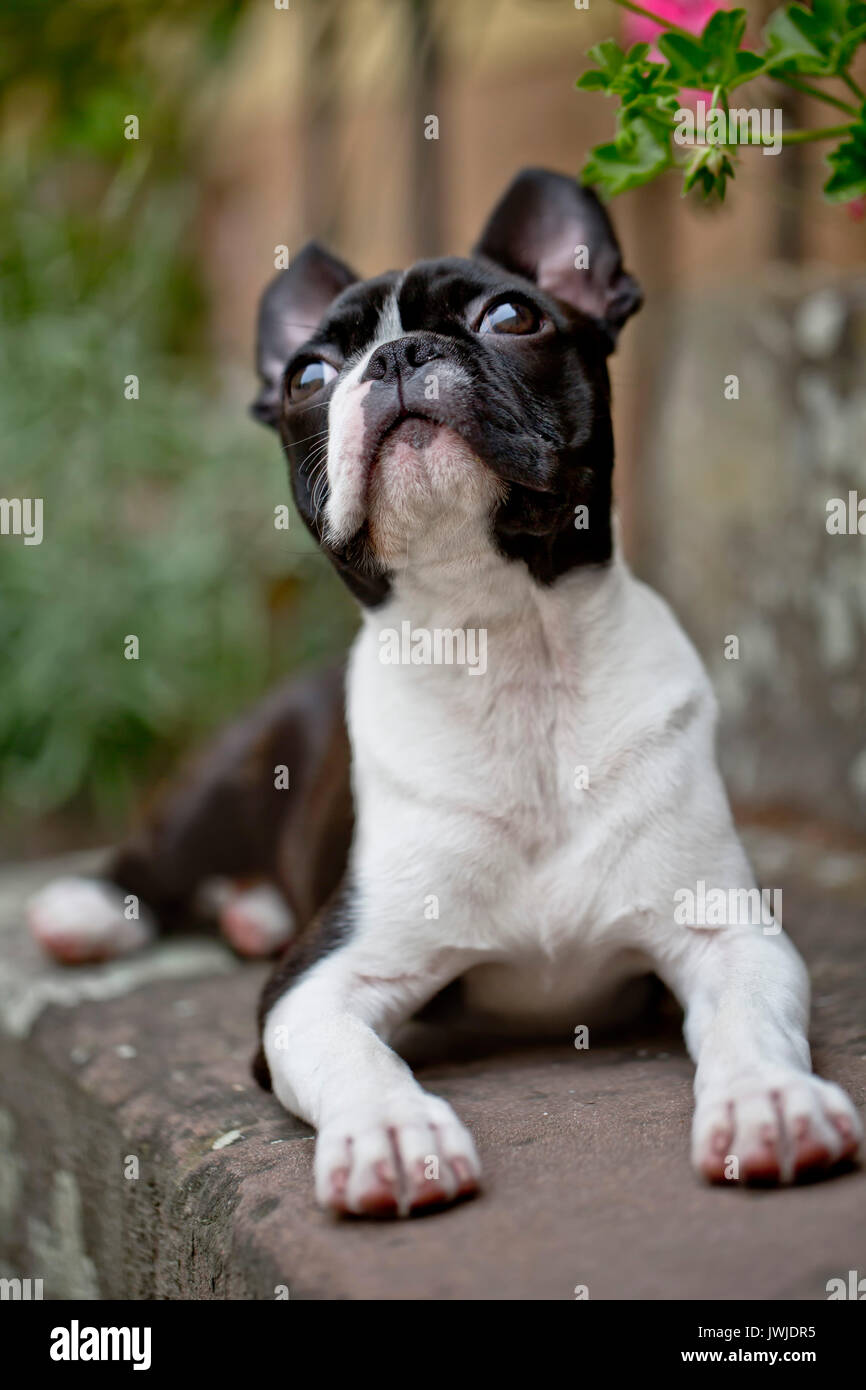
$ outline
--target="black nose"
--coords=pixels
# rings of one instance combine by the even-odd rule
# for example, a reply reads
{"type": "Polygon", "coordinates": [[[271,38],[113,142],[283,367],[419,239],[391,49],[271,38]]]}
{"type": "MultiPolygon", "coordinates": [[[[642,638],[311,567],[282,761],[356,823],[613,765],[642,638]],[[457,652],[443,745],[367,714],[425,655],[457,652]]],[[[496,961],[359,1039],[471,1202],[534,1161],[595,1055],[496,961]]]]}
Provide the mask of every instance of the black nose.
{"type": "Polygon", "coordinates": [[[360,381],[372,380],[388,383],[404,381],[415,371],[427,363],[442,356],[442,350],[433,334],[417,333],[393,340],[382,345],[372,354],[360,381]]]}

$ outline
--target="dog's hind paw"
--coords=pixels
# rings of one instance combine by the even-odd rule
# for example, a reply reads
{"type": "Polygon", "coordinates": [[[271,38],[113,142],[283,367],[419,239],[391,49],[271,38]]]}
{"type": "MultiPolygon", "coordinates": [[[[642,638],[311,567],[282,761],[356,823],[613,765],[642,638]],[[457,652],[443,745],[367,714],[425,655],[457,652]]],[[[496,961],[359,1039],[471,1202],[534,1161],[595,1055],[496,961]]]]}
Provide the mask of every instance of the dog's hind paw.
{"type": "Polygon", "coordinates": [[[206,882],[200,891],[198,901],[202,909],[216,916],[221,933],[239,955],[254,958],[270,957],[280,951],[295,933],[294,916],[285,898],[275,885],[266,881],[245,883],[228,879],[214,879],[206,882]]]}
{"type": "Polygon", "coordinates": [[[79,877],[67,877],[55,880],[34,894],[26,905],[27,919],[32,934],[47,953],[62,963],[73,964],[101,961],[128,954],[146,945],[155,932],[150,915],[142,904],[129,904],[121,890],[110,883],[79,877]],[[129,910],[137,911],[138,916],[126,916],[129,910]]]}

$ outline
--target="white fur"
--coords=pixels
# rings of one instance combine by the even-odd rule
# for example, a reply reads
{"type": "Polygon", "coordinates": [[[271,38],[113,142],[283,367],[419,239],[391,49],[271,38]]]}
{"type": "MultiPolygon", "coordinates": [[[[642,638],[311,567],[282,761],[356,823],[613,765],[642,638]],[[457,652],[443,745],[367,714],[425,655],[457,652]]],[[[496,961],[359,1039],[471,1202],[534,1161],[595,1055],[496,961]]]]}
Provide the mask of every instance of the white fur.
{"type": "Polygon", "coordinates": [[[221,930],[235,948],[243,954],[253,956],[267,956],[284,946],[294,933],[295,925],[293,915],[285,899],[275,886],[267,883],[260,883],[247,887],[231,886],[220,902],[218,912],[221,930]]]}
{"type": "Polygon", "coordinates": [[[146,907],[138,905],[138,919],[127,917],[125,895],[112,884],[78,877],[68,877],[55,880],[35,894],[27,904],[28,921],[33,934],[46,951],[64,961],[91,961],[124,955],[139,949],[151,939],[155,928],[146,907]]]}
{"type": "Polygon", "coordinates": [[[360,381],[370,358],[379,346],[400,336],[402,332],[395,293],[388,297],[381,313],[376,334],[368,346],[342,377],[335,388],[329,406],[328,460],[327,465],[329,492],[325,513],[328,540],[335,544],[347,540],[362,524],[365,514],[366,478],[358,466],[358,456],[364,433],[363,402],[373,383],[360,381]]]}
{"type": "MultiPolygon", "coordinates": [[[[709,1176],[719,1176],[719,1153],[736,1160],[726,1175],[792,1177],[812,1139],[824,1163],[856,1148],[860,1120],[842,1091],[809,1075],[807,975],[785,934],[743,925],[703,931],[674,922],[675,894],[701,880],[720,888],[752,888],[755,881],[736,834],[714,757],[715,701],[699,658],[664,602],[631,575],[618,555],[609,567],[577,569],[548,589],[535,584],[524,566],[494,554],[483,519],[491,498],[479,485],[467,503],[453,491],[408,501],[402,519],[412,545],[388,561],[395,573],[391,597],[365,617],[351,656],[347,697],[357,821],[351,860],[356,923],[346,942],[307,972],[272,1008],[263,1037],[277,1097],[320,1129],[315,1172],[319,1201],[338,1210],[406,1209],[420,1203],[403,1150],[415,1164],[428,1109],[444,1104],[424,1093],[386,1041],[393,1029],[450,980],[464,975],[470,1004],[482,1014],[523,1024],[543,1022],[566,1036],[622,982],[651,969],[671,987],[686,1009],[686,1039],[697,1066],[693,1162],[709,1176]],[[487,628],[486,678],[472,680],[460,666],[382,665],[379,635],[408,619],[414,628],[487,628]],[[588,770],[589,788],[575,788],[577,768],[588,770]]],[[[347,386],[334,394],[330,467],[344,470],[355,429],[347,386]]],[[[450,1113],[440,1126],[474,1178],[478,1171],[470,1137],[450,1113]]]]}

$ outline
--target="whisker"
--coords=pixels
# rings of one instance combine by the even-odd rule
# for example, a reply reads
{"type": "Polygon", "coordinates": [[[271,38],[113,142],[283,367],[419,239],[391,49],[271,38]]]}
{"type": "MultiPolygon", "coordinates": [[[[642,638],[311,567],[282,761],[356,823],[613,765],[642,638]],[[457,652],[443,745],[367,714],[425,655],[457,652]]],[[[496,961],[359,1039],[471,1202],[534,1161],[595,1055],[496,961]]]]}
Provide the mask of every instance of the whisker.
{"type": "Polygon", "coordinates": [[[327,458],[326,452],[317,463],[310,481],[310,487],[312,503],[315,511],[319,510],[328,489],[327,458]]]}
{"type": "MultiPolygon", "coordinates": [[[[308,436],[296,440],[292,440],[290,444],[299,445],[314,439],[320,439],[328,435],[329,430],[326,428],[320,431],[315,432],[308,436]]],[[[284,445],[282,448],[287,449],[290,445],[284,445]]]]}
{"type": "Polygon", "coordinates": [[[311,330],[314,330],[319,327],[319,322],[314,323],[310,323],[302,321],[289,321],[281,320],[281,322],[285,322],[288,326],[296,328],[307,328],[311,330]]]}
{"type": "Polygon", "coordinates": [[[316,471],[321,464],[327,461],[327,445],[318,445],[311,453],[307,461],[307,466],[308,470],[311,474],[316,471]]]}
{"type": "Polygon", "coordinates": [[[317,461],[310,475],[309,484],[311,492],[314,492],[318,482],[326,472],[327,468],[327,458],[317,461]]]}
{"type": "Polygon", "coordinates": [[[324,403],[321,401],[315,401],[306,407],[300,407],[296,409],[296,414],[304,413],[310,410],[322,408],[324,403]]]}
{"type": "Polygon", "coordinates": [[[317,472],[315,479],[312,484],[311,493],[313,508],[316,513],[319,509],[324,497],[324,493],[327,487],[327,460],[324,459],[317,472]]]}

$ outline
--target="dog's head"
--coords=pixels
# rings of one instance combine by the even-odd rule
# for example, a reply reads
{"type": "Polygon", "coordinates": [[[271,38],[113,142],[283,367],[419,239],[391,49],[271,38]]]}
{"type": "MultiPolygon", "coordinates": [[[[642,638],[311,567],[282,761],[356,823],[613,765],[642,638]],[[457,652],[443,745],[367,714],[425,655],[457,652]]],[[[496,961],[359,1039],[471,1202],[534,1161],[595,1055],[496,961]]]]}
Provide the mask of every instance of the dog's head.
{"type": "Polygon", "coordinates": [[[640,288],[627,273],[607,214],[593,193],[565,176],[529,169],[515,178],[491,215],[471,258],[421,261],[407,270],[362,280],[318,245],[310,243],[264,292],[259,315],[258,369],[263,384],[253,414],[278,429],[289,458],[293,491],[302,518],[356,596],[369,606],[383,601],[408,552],[449,554],[482,541],[527,568],[543,584],[579,564],[604,563],[611,555],[610,498],[613,449],[606,362],[624,322],[641,304],[640,288]]]}

